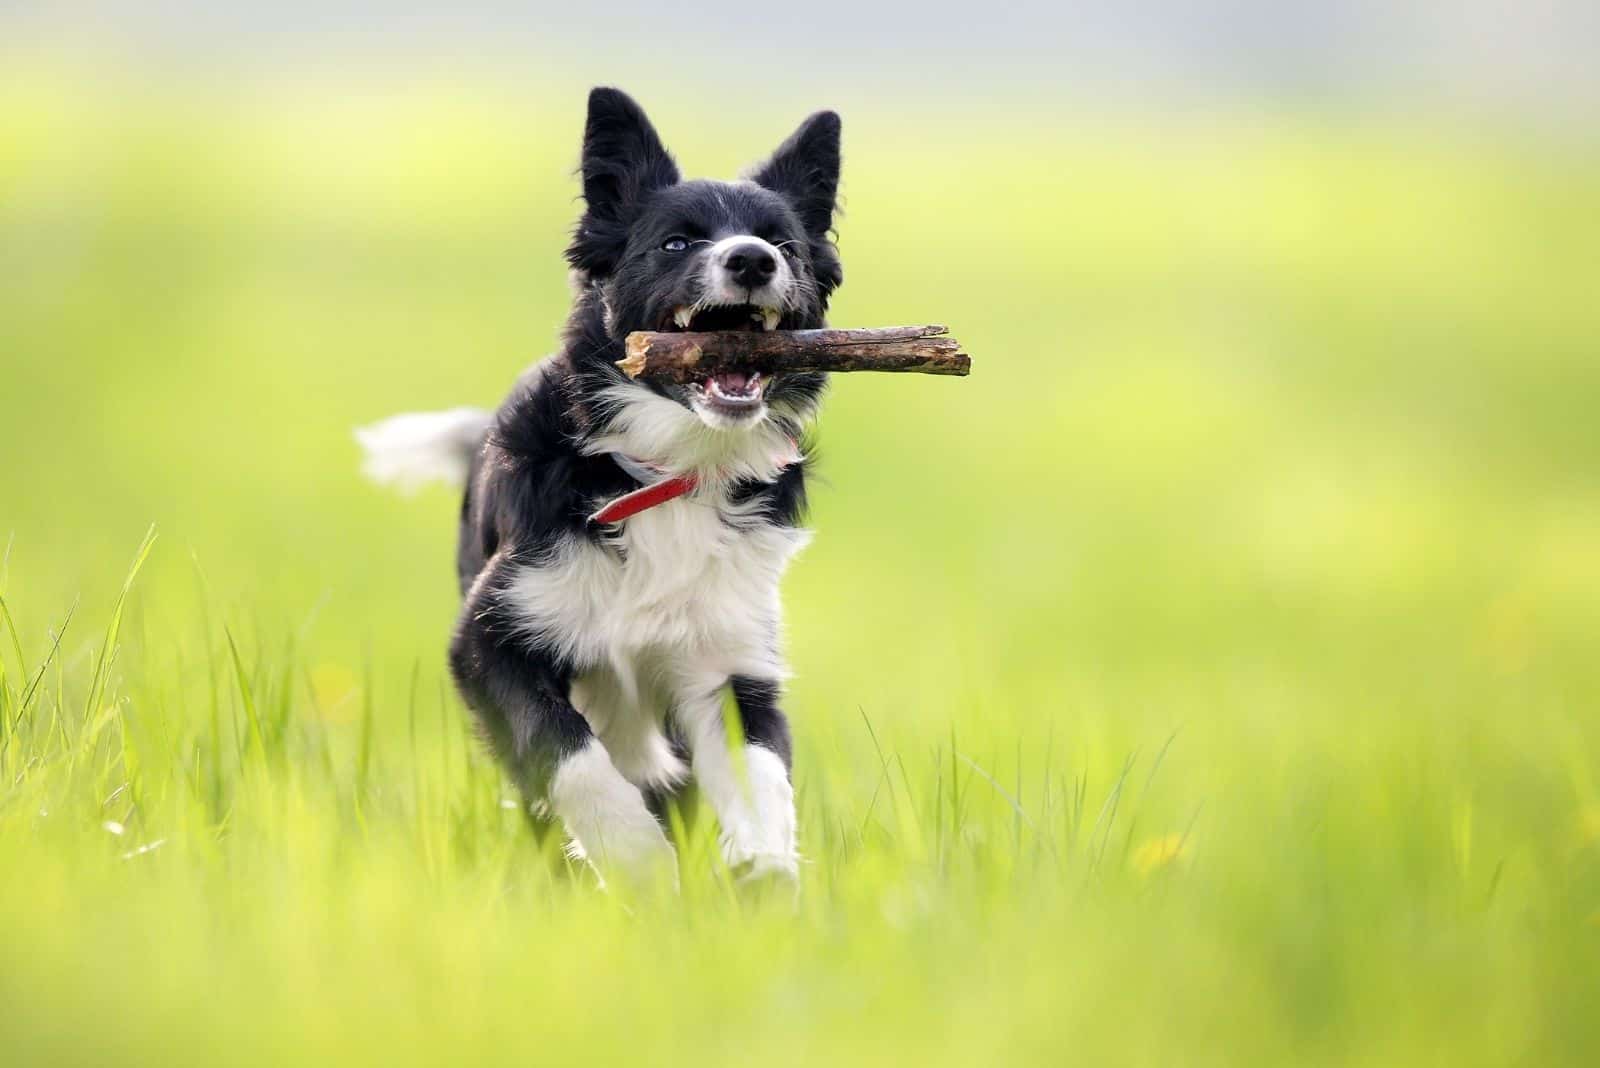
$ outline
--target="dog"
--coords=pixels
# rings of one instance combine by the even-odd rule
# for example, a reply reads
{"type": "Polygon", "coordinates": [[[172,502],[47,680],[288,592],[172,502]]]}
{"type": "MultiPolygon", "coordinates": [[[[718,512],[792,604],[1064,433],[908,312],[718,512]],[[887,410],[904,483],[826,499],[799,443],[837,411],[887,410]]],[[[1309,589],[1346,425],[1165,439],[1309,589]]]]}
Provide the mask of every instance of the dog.
{"type": "Polygon", "coordinates": [[[810,534],[802,526],[809,461],[802,444],[825,391],[826,375],[729,371],[689,384],[627,377],[615,367],[629,331],[806,329],[821,327],[843,271],[833,232],[840,172],[840,118],[830,110],[813,114],[766,160],[738,181],[685,180],[641,107],[617,88],[591,92],[580,158],[584,211],[566,251],[576,295],[559,350],[527,371],[493,415],[469,409],[399,416],[358,432],[375,479],[402,484],[451,475],[465,480],[457,558],[462,604],[449,647],[449,665],[459,692],[532,811],[563,826],[570,855],[592,866],[602,880],[676,880],[676,855],[658,816],[662,803],[692,780],[716,815],[725,862],[741,880],[794,881],[798,870],[791,736],[782,701],[780,577],[810,534]]]}

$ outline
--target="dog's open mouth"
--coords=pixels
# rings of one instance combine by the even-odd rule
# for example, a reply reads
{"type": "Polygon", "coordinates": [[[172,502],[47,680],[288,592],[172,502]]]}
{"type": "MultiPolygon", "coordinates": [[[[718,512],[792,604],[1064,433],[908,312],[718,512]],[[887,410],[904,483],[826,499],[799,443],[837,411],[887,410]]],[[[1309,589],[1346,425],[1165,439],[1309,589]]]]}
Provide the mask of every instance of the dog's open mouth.
{"type": "Polygon", "coordinates": [[[697,305],[680,306],[674,309],[667,322],[660,327],[663,332],[682,331],[705,332],[768,331],[775,330],[781,318],[781,309],[750,304],[714,305],[697,305]]]}
{"type": "MultiPolygon", "coordinates": [[[[780,309],[747,304],[709,306],[684,306],[676,308],[668,323],[662,325],[662,331],[722,332],[729,331],[759,332],[775,330],[781,318],[780,309]]],[[[733,419],[741,419],[758,413],[762,408],[766,382],[759,372],[735,369],[714,374],[689,387],[695,401],[718,414],[733,419]]]]}

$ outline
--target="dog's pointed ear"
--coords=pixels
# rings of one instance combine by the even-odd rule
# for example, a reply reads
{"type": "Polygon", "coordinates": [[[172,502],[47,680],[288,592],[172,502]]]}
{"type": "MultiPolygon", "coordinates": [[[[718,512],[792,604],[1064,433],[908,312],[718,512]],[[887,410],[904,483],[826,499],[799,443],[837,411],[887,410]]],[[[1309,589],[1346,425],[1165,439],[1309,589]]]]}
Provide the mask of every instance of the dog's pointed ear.
{"type": "Polygon", "coordinates": [[[807,118],[767,161],[754,169],[750,177],[760,185],[784,195],[791,201],[810,235],[821,237],[831,229],[836,203],[841,164],[841,118],[834,111],[820,111],[807,118]]]}
{"type": "Polygon", "coordinates": [[[571,266],[595,276],[611,273],[626,244],[627,229],[639,204],[652,192],[679,182],[679,170],[641,107],[625,93],[615,88],[599,87],[590,92],[580,169],[586,208],[567,253],[571,266]]]}

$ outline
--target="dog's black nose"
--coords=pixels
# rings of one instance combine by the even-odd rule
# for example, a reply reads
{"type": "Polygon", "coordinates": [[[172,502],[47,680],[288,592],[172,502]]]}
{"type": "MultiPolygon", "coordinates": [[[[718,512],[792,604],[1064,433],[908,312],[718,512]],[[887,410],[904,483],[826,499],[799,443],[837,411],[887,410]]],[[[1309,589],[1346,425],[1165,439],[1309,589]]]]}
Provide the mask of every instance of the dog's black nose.
{"type": "Polygon", "coordinates": [[[749,289],[757,288],[768,283],[776,272],[777,262],[768,247],[752,243],[744,243],[728,249],[724,254],[722,264],[737,286],[749,289]]]}

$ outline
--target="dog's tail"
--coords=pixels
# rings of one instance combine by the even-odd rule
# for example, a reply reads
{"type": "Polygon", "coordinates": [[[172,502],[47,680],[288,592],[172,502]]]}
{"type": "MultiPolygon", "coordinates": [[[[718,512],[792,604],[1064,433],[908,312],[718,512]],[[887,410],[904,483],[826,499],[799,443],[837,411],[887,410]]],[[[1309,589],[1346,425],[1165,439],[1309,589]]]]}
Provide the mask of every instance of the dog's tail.
{"type": "Polygon", "coordinates": [[[353,431],[365,454],[363,469],[365,475],[379,484],[395,486],[407,494],[428,483],[437,481],[457,485],[465,483],[473,455],[479,450],[493,422],[493,413],[484,410],[464,407],[445,411],[401,414],[353,431]]]}

